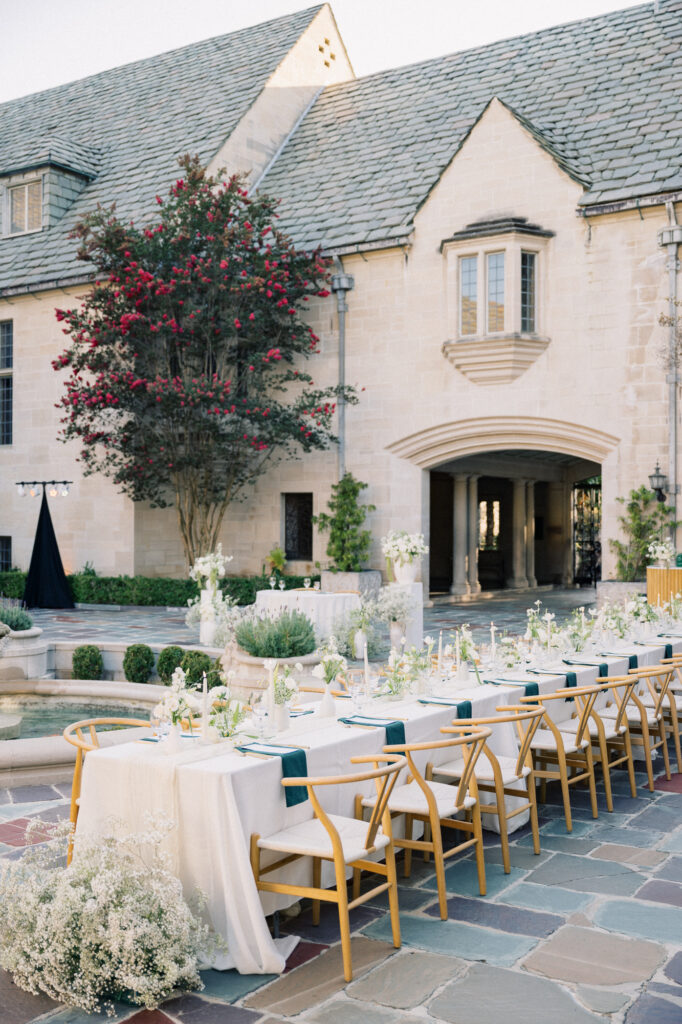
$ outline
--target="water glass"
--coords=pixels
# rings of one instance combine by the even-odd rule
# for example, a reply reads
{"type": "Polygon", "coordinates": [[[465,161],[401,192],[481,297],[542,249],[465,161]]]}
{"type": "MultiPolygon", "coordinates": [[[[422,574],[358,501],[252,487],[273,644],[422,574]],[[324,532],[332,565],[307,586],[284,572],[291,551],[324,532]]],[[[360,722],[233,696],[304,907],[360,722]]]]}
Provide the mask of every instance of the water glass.
{"type": "Polygon", "coordinates": [[[351,685],[349,690],[354,710],[357,713],[362,711],[366,701],[366,692],[364,682],[354,682],[351,685]]]}
{"type": "Polygon", "coordinates": [[[311,585],[311,581],[310,577],[305,577],[304,580],[304,586],[307,591],[309,589],[311,585]]]}
{"type": "Polygon", "coordinates": [[[314,590],[319,592],[320,588],[320,583],[321,582],[317,581],[313,584],[314,590]]]}
{"type": "Polygon", "coordinates": [[[268,717],[267,709],[264,703],[259,701],[252,706],[252,713],[258,734],[259,739],[262,741],[264,738],[266,722],[268,717]]]}
{"type": "Polygon", "coordinates": [[[279,587],[280,591],[284,591],[285,587],[285,584],[283,580],[280,580],[279,583],[279,587]]]}

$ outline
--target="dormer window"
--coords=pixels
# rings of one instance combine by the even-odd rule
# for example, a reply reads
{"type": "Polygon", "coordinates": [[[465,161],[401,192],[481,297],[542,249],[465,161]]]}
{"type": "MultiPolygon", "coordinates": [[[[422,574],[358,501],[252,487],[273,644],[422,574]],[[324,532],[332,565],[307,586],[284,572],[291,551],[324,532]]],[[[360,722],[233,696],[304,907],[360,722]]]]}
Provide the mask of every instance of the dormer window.
{"type": "Polygon", "coordinates": [[[8,189],[8,204],[9,234],[13,235],[38,231],[42,229],[42,179],[36,179],[23,184],[13,186],[8,189]]]}
{"type": "Polygon", "coordinates": [[[554,233],[539,227],[520,217],[507,217],[473,223],[441,243],[448,284],[446,304],[450,337],[454,339],[443,343],[443,353],[456,368],[475,383],[508,383],[524,372],[545,349],[550,341],[539,332],[546,330],[544,309],[547,304],[540,301],[547,284],[548,243],[554,233]]]}

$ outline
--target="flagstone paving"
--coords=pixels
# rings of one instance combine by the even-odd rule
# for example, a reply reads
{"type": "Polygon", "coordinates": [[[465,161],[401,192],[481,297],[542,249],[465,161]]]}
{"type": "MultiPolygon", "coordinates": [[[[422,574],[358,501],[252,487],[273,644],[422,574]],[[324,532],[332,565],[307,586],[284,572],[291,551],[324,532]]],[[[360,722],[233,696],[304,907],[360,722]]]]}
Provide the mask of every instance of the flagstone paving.
{"type": "MultiPolygon", "coordinates": [[[[625,773],[613,774],[614,814],[606,812],[602,785],[598,786],[600,818],[593,820],[587,791],[571,792],[575,831],[566,833],[559,791],[551,785],[540,811],[542,855],[534,856],[527,826],[511,836],[511,874],[502,872],[499,836],[486,832],[487,896],[480,897],[475,863],[469,856],[452,859],[446,872],[450,920],[440,922],[433,866],[415,858],[411,878],[399,880],[403,946],[399,951],[392,946],[386,896],[377,897],[352,915],[354,982],[344,983],[338,929],[333,907],[323,908],[321,926],[313,927],[309,908],[281,922],[282,930],[302,936],[282,976],[244,976],[234,972],[203,971],[204,990],[175,997],[154,1013],[118,1003],[113,1020],[134,1024],[441,1024],[682,1024],[682,775],[657,779],[651,794],[644,773],[637,772],[637,797],[632,799],[625,773]]],[[[182,613],[164,609],[78,609],[71,613],[40,612],[36,617],[51,638],[102,639],[196,643],[196,631],[187,631],[182,613]]],[[[70,786],[35,785],[0,791],[0,861],[20,859],[26,849],[26,826],[33,818],[68,818],[70,786]]],[[[60,1007],[48,999],[21,991],[0,971],[0,1024],[103,1024],[107,1019],[60,1007]]],[[[487,630],[491,618],[509,630],[521,629],[532,595],[525,594],[500,602],[454,606],[440,603],[425,611],[426,628],[433,630],[470,622],[475,629],[487,630]]],[[[556,591],[538,596],[560,614],[594,599],[592,591],[556,591]]]]}
{"type": "MultiPolygon", "coordinates": [[[[487,896],[480,897],[475,862],[469,857],[454,859],[446,870],[449,921],[440,921],[433,867],[415,857],[410,879],[400,878],[402,949],[393,949],[386,896],[378,897],[352,914],[353,983],[344,983],[337,921],[333,907],[323,907],[320,927],[313,927],[309,908],[281,922],[282,930],[302,936],[282,976],[239,975],[236,971],[204,971],[204,991],[177,996],[152,1013],[118,1003],[113,1020],[134,1024],[376,1024],[597,1024],[682,1024],[682,911],[675,899],[682,890],[682,811],[679,794],[671,786],[648,791],[644,774],[637,772],[638,795],[630,814],[600,813],[599,819],[576,819],[575,835],[566,834],[560,800],[550,785],[547,803],[540,807],[542,854],[537,858],[529,847],[527,827],[511,835],[511,874],[502,871],[498,836],[486,834],[487,896]],[[656,828],[632,827],[633,819],[655,810],[656,828]]],[[[68,817],[69,786],[35,785],[0,791],[0,861],[23,855],[26,824],[35,817],[68,817]]],[[[0,973],[0,1024],[103,1024],[107,1018],[67,1009],[16,988],[6,974],[0,973]]],[[[616,773],[614,793],[628,785],[616,773]]]]}

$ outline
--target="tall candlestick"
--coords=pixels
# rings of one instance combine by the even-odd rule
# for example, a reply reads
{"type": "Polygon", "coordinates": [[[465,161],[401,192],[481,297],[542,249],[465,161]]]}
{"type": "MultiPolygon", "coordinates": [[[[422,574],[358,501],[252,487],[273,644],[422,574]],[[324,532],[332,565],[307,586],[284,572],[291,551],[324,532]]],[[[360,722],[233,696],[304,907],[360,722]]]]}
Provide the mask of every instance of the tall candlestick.
{"type": "Polygon", "coordinates": [[[495,640],[496,628],[492,620],[490,625],[491,647],[491,661],[494,662],[496,657],[496,642],[495,640]]]}
{"type": "Polygon", "coordinates": [[[364,671],[365,683],[366,687],[369,687],[369,672],[368,651],[368,647],[366,642],[364,645],[364,671]]]}
{"type": "Polygon", "coordinates": [[[442,662],[443,640],[443,632],[444,631],[440,630],[439,635],[438,656],[438,660],[437,665],[438,675],[440,676],[442,672],[442,662]]]}
{"type": "Polygon", "coordinates": [[[208,741],[209,713],[208,690],[206,671],[204,671],[202,675],[202,704],[201,727],[201,737],[203,741],[208,741]]]}

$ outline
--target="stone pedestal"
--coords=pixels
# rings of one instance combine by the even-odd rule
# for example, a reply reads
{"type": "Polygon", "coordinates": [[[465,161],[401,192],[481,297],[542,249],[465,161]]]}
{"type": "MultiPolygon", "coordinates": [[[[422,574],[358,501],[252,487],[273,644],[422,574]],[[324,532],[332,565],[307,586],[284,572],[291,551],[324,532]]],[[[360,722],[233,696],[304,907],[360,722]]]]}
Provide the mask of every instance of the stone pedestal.
{"type": "Polygon", "coordinates": [[[35,627],[26,630],[10,632],[8,641],[6,638],[0,653],[0,680],[8,680],[39,679],[46,675],[47,668],[48,645],[42,638],[42,629],[35,627]]]}

